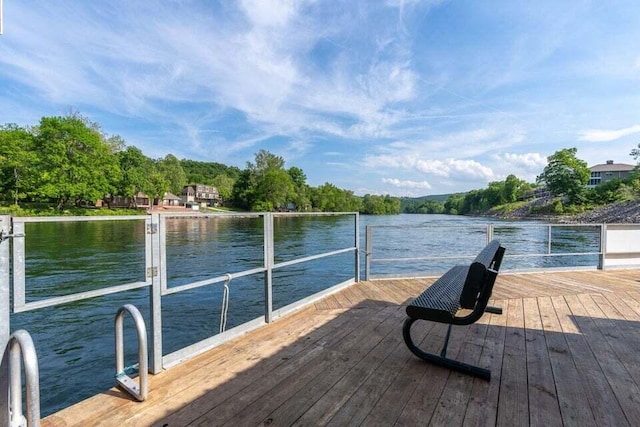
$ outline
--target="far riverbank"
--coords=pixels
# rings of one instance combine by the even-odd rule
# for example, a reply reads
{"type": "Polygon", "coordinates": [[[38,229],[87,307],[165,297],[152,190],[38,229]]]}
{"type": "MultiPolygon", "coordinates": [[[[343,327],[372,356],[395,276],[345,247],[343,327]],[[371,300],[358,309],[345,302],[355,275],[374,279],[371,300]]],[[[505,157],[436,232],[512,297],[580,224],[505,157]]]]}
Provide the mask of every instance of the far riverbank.
{"type": "Polygon", "coordinates": [[[540,201],[536,201],[516,209],[508,213],[485,212],[480,215],[486,217],[515,220],[538,220],[561,223],[640,223],[640,200],[636,199],[637,200],[614,203],[609,205],[598,207],[589,211],[573,215],[561,215],[535,214],[531,213],[531,206],[540,201]]]}

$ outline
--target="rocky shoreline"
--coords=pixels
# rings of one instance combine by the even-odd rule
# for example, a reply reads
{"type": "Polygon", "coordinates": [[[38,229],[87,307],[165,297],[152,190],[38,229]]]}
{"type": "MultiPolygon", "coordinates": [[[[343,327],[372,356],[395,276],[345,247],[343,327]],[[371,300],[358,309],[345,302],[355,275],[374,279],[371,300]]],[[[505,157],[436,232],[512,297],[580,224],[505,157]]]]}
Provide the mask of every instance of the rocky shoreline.
{"type": "Polygon", "coordinates": [[[597,208],[589,211],[574,215],[549,215],[533,214],[530,212],[532,206],[538,206],[546,204],[549,200],[537,199],[526,205],[516,209],[508,214],[504,214],[493,212],[486,213],[486,216],[504,219],[531,219],[562,223],[640,223],[640,198],[633,201],[620,202],[597,208]]]}

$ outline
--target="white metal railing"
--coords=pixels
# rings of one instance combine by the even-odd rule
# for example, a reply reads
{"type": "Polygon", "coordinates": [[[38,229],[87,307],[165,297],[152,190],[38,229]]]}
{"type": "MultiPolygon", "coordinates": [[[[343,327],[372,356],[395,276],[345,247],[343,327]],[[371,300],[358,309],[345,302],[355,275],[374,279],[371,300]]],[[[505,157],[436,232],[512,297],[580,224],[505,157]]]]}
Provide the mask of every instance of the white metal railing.
{"type": "MultiPolygon", "coordinates": [[[[393,274],[376,275],[372,274],[372,264],[382,264],[417,263],[421,262],[448,263],[454,260],[471,259],[476,255],[464,251],[453,254],[443,254],[444,245],[431,245],[429,254],[417,256],[413,253],[416,243],[416,232],[420,229],[428,229],[436,231],[441,234],[446,233],[448,245],[452,242],[469,242],[471,233],[482,234],[484,243],[496,238],[501,240],[508,249],[505,255],[505,260],[512,260],[538,258],[574,258],[591,256],[596,260],[592,266],[599,269],[629,266],[640,266],[640,224],[528,224],[496,223],[481,225],[460,225],[393,226],[379,225],[365,227],[365,280],[393,276],[393,274]],[[583,232],[590,232],[598,240],[584,250],[560,251],[556,248],[560,243],[558,233],[568,229],[579,229],[583,232]],[[376,257],[375,253],[384,251],[375,249],[374,241],[387,245],[390,239],[384,230],[395,229],[396,237],[401,229],[408,230],[402,239],[395,238],[405,243],[403,249],[412,252],[412,256],[380,256],[376,257]],[[544,234],[539,238],[546,240],[542,243],[532,244],[538,251],[519,251],[528,244],[511,242],[504,232],[508,228],[527,229],[540,228],[544,234]],[[378,230],[379,236],[374,239],[374,230],[378,230]]],[[[432,275],[437,272],[412,271],[408,267],[401,277],[432,275]]],[[[507,265],[503,270],[521,270],[507,265]]],[[[570,264],[559,268],[571,268],[570,264]]],[[[397,246],[395,253],[401,252],[397,246]]]]}
{"type": "Polygon", "coordinates": [[[164,368],[201,353],[219,344],[260,326],[353,283],[359,280],[359,213],[314,213],[310,214],[290,213],[208,214],[204,213],[168,214],[154,214],[142,216],[66,217],[18,217],[0,216],[0,233],[4,236],[0,241],[0,321],[0,344],[6,343],[10,329],[10,313],[12,307],[14,313],[26,312],[112,294],[143,288],[150,288],[150,331],[149,348],[150,358],[149,369],[151,373],[158,373],[164,368]],[[144,280],[116,284],[98,289],[58,296],[40,298],[35,301],[26,301],[25,224],[49,222],[75,222],[79,221],[143,221],[145,233],[144,242],[144,280]],[[263,266],[213,277],[177,286],[168,287],[166,237],[168,218],[226,218],[232,220],[240,218],[254,218],[263,220],[263,266]],[[247,322],[169,354],[163,354],[162,317],[162,299],[166,296],[243,277],[253,275],[264,275],[264,316],[247,322]],[[274,244],[274,217],[292,217],[297,216],[348,216],[354,219],[353,244],[345,248],[275,263],[274,244]],[[273,272],[278,269],[346,253],[354,253],[353,278],[301,299],[277,310],[273,309],[273,272]],[[12,274],[13,303],[11,308],[9,278],[12,274]],[[12,240],[12,256],[9,256],[9,240],[12,240]]]}

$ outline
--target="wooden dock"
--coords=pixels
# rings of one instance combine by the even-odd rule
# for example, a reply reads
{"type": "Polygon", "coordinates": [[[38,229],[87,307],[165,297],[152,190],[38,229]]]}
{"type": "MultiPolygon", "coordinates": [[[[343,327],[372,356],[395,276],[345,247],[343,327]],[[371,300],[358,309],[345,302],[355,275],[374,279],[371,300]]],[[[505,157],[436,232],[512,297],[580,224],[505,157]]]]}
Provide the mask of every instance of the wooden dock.
{"type": "MultiPolygon", "coordinates": [[[[230,426],[403,425],[466,426],[487,425],[510,426],[527,425],[561,426],[640,425],[640,270],[613,270],[509,274],[504,272],[498,277],[491,304],[503,307],[504,315],[487,314],[475,325],[454,328],[447,355],[492,369],[492,380],[488,382],[425,363],[411,354],[402,341],[403,304],[426,288],[435,279],[364,281],[298,312],[150,378],[149,400],[138,404],[115,388],[43,419],[42,426],[230,426]]],[[[447,325],[419,321],[413,336],[428,350],[439,352],[447,325]]]]}

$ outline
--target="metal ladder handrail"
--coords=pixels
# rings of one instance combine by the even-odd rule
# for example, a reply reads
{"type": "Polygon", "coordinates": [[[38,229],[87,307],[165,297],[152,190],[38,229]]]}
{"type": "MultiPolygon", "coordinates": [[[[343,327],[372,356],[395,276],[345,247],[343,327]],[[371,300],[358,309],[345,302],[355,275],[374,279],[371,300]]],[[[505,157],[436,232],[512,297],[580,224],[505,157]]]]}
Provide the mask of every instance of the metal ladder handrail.
{"type": "Polygon", "coordinates": [[[147,333],[144,320],[139,310],[133,304],[126,304],[119,309],[115,317],[115,339],[116,361],[116,374],[115,376],[117,384],[139,401],[144,401],[148,395],[148,368],[147,345],[147,333]],[[129,312],[133,319],[136,328],[138,340],[138,353],[139,357],[138,368],[139,385],[127,374],[124,364],[124,340],[123,335],[124,313],[129,312]]]}
{"type": "Polygon", "coordinates": [[[0,405],[3,413],[0,419],[5,416],[9,419],[9,427],[40,427],[40,407],[39,372],[37,354],[30,334],[25,330],[18,330],[10,336],[2,356],[0,372],[8,372],[9,379],[3,377],[0,383],[0,405]],[[24,369],[26,388],[26,404],[27,412],[26,419],[22,412],[22,392],[21,361],[24,369]]]}

